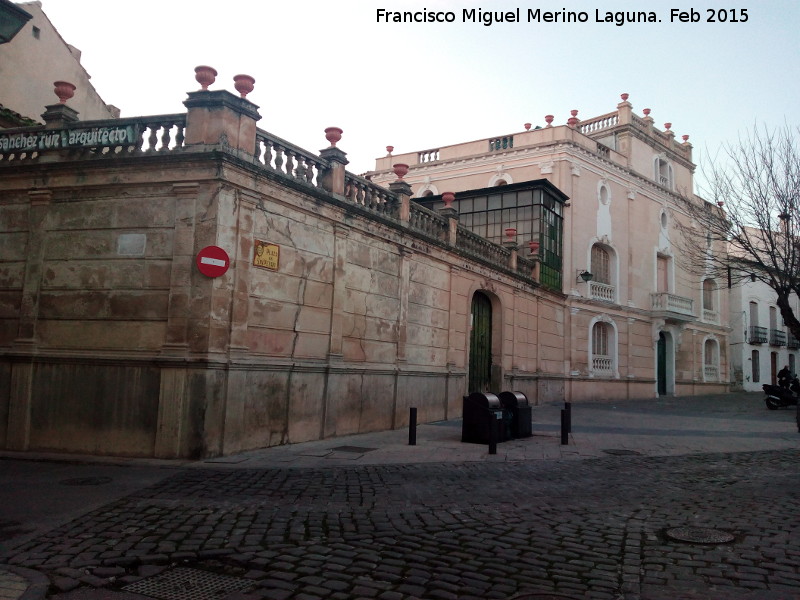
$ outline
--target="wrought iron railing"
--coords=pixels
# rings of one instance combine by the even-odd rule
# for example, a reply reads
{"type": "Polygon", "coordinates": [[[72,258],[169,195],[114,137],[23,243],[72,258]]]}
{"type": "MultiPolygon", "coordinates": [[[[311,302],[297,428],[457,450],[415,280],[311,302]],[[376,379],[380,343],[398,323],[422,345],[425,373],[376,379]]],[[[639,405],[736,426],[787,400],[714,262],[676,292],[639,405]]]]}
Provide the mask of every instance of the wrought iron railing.
{"type": "Polygon", "coordinates": [[[750,326],[748,332],[748,343],[753,344],[760,344],[768,342],[768,332],[767,328],[756,326],[750,326]]]}
{"type": "Polygon", "coordinates": [[[785,346],[787,342],[786,337],[786,332],[782,330],[776,329],[770,329],[769,337],[771,346],[777,346],[775,347],[785,346]]]}

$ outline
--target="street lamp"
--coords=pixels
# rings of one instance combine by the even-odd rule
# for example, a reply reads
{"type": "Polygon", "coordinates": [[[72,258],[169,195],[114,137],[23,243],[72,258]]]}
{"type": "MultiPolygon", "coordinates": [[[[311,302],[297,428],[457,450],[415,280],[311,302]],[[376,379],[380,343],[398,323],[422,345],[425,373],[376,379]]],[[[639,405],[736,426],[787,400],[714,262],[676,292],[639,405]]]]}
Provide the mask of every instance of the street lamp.
{"type": "Polygon", "coordinates": [[[593,274],[586,270],[579,270],[576,278],[576,282],[580,283],[582,279],[582,281],[587,283],[593,279],[593,274]]]}

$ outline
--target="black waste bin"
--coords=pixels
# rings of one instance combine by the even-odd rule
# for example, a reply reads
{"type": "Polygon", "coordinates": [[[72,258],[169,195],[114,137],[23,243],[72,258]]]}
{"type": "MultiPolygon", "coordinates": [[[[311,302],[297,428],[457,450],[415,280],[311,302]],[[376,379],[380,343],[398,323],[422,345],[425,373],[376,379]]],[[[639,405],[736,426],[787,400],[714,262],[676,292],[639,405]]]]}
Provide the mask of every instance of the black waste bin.
{"type": "Polygon", "coordinates": [[[497,442],[508,440],[503,413],[503,408],[496,394],[475,392],[463,398],[462,442],[471,443],[488,444],[490,440],[490,429],[494,419],[497,424],[497,442]]]}
{"type": "Polygon", "coordinates": [[[532,412],[527,397],[521,392],[514,392],[506,391],[500,393],[498,397],[501,404],[505,410],[511,413],[509,437],[514,439],[532,436],[532,412]]]}

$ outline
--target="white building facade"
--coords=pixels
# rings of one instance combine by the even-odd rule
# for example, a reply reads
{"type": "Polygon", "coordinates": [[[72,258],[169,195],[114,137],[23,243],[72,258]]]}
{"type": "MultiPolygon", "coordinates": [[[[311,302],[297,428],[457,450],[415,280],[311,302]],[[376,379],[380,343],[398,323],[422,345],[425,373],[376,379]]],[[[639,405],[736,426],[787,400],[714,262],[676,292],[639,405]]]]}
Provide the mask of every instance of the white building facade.
{"type": "MultiPolygon", "coordinates": [[[[742,389],[746,391],[761,391],[763,384],[777,384],[777,372],[787,365],[793,374],[797,374],[800,368],[799,355],[800,343],[785,326],[775,299],[775,292],[761,281],[748,281],[732,287],[730,291],[730,321],[731,325],[730,344],[731,380],[736,389],[742,389]]],[[[795,296],[790,300],[796,315],[800,304],[795,296]]]]}

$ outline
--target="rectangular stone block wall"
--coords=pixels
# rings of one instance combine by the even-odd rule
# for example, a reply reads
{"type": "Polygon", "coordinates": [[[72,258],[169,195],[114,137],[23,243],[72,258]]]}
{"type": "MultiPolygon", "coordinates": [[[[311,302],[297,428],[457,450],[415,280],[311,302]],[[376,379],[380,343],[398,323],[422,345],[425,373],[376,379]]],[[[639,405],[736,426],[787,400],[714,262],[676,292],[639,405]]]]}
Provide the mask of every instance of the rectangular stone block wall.
{"type": "Polygon", "coordinates": [[[60,363],[34,364],[30,411],[30,449],[127,456],[153,456],[158,418],[159,390],[159,369],[151,366],[60,363]]]}

